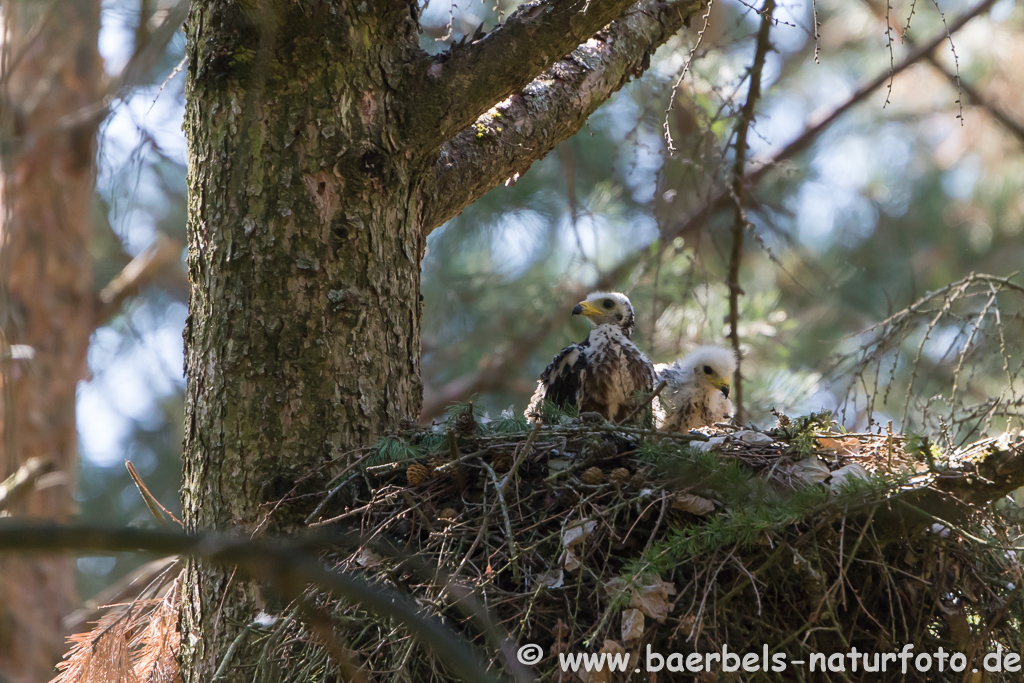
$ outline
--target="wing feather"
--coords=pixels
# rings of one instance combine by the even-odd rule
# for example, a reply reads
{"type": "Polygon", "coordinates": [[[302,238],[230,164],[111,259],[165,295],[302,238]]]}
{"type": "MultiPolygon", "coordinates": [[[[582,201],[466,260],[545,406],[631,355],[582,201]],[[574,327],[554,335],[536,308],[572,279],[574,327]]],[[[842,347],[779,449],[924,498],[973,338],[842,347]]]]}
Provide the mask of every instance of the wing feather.
{"type": "Polygon", "coordinates": [[[546,400],[561,408],[579,410],[580,389],[584,381],[587,363],[586,349],[589,344],[589,339],[580,343],[570,345],[558,353],[542,373],[525,414],[530,420],[538,420],[542,418],[542,407],[546,400]]]}

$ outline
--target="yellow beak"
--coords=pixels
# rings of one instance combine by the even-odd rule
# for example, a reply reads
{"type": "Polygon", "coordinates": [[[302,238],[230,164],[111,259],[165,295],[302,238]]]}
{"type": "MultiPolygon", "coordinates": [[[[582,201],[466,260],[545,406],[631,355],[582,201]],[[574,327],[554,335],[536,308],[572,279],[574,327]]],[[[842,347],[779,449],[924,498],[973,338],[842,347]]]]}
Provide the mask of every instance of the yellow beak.
{"type": "Polygon", "coordinates": [[[572,311],[573,315],[581,314],[590,317],[596,315],[601,315],[602,311],[586,300],[578,304],[572,311]]]}
{"type": "Polygon", "coordinates": [[[727,397],[729,396],[730,388],[730,380],[727,378],[709,378],[709,381],[713,386],[717,388],[727,397]]]}

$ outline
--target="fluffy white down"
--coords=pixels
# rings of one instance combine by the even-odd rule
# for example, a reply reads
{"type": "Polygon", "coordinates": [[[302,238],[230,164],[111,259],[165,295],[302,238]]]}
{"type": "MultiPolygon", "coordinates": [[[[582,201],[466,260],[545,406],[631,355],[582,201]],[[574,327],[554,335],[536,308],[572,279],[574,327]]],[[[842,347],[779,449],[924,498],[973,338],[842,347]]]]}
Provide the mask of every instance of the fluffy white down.
{"type": "Polygon", "coordinates": [[[720,389],[711,383],[712,378],[729,380],[735,369],[735,360],[731,350],[718,347],[705,346],[696,349],[686,356],[670,364],[655,364],[658,382],[667,381],[666,387],[659,396],[664,416],[657,427],[664,431],[685,432],[726,420],[733,413],[733,405],[720,389]],[[705,366],[713,371],[710,375],[705,372],[705,366]]]}

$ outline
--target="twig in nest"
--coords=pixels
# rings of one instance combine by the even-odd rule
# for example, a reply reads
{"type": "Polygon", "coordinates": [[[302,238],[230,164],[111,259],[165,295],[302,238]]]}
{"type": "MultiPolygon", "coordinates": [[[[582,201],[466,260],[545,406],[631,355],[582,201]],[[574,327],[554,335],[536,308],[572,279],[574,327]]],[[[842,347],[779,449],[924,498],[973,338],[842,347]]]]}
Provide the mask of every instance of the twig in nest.
{"type": "Polygon", "coordinates": [[[317,527],[341,521],[365,512],[371,508],[374,502],[372,501],[363,506],[346,512],[328,519],[309,523],[308,527],[317,527]]]}
{"type": "Polygon", "coordinates": [[[643,403],[639,405],[627,416],[618,422],[617,424],[621,424],[626,423],[633,419],[637,414],[646,409],[663,390],[667,385],[667,380],[662,380],[657,386],[655,390],[643,403]]]}
{"type": "MultiPolygon", "coordinates": [[[[649,550],[657,536],[658,532],[665,517],[668,507],[668,497],[667,492],[663,492],[661,500],[661,507],[659,516],[644,548],[640,556],[645,556],[649,550]]],[[[640,518],[639,517],[637,521],[638,523],[640,518]]]]}
{"type": "Polygon", "coordinates": [[[481,521],[479,530],[473,542],[457,568],[450,576],[445,591],[449,590],[463,568],[469,561],[478,546],[482,540],[489,526],[490,520],[490,516],[493,506],[486,506],[486,484],[485,482],[483,493],[483,503],[485,507],[484,517],[481,521]]]}
{"type": "Polygon", "coordinates": [[[339,635],[329,613],[324,609],[317,606],[313,600],[308,597],[301,597],[298,603],[305,622],[331,655],[335,661],[342,675],[342,679],[351,683],[366,683],[367,676],[356,661],[355,655],[339,635]]]}
{"type": "Polygon", "coordinates": [[[499,486],[496,474],[491,466],[486,463],[482,463],[492,480],[497,492],[497,497],[496,504],[501,508],[505,524],[510,556],[509,561],[512,567],[514,580],[518,585],[521,575],[518,559],[518,553],[515,542],[513,530],[509,513],[508,507],[503,495],[503,486],[499,486]]]}
{"type": "MultiPolygon", "coordinates": [[[[461,454],[454,431],[450,429],[445,432],[450,455],[453,463],[458,463],[461,458],[461,454]]],[[[460,492],[465,491],[467,486],[466,476],[463,469],[460,465],[456,464],[451,467],[451,474],[455,481],[460,492]]]]}
{"type": "MultiPolygon", "coordinates": [[[[352,478],[351,477],[333,487],[304,521],[308,524],[313,521],[340,490],[350,482],[352,478]]],[[[330,483],[337,481],[354,468],[363,462],[375,453],[370,449],[347,466],[337,475],[332,479],[330,483]]]]}
{"type": "Polygon", "coordinates": [[[509,485],[513,477],[517,472],[522,463],[528,455],[540,429],[541,426],[538,422],[534,427],[523,446],[520,453],[512,465],[509,471],[501,483],[498,492],[499,496],[503,496],[509,485]]]}

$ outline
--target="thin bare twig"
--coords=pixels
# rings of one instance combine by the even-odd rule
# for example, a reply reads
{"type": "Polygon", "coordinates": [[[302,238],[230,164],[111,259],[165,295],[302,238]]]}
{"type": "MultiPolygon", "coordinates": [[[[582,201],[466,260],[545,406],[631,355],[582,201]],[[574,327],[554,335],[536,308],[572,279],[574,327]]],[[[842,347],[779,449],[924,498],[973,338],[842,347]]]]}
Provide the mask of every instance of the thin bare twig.
{"type": "Polygon", "coordinates": [[[709,0],[704,14],[702,18],[703,24],[697,35],[697,39],[689,52],[686,60],[672,88],[669,100],[669,104],[666,110],[663,125],[664,137],[668,151],[673,155],[676,151],[669,124],[669,114],[673,111],[678,90],[690,68],[695,54],[701,43],[708,26],[714,0],[709,0]]]}
{"type": "Polygon", "coordinates": [[[634,408],[634,410],[624,418],[617,423],[622,424],[627,423],[635,417],[639,413],[648,407],[657,398],[667,385],[667,380],[662,380],[657,386],[654,392],[641,404],[634,408]]]}
{"type": "Polygon", "coordinates": [[[954,60],[955,68],[955,83],[957,88],[958,94],[956,102],[959,107],[959,112],[957,117],[961,122],[961,126],[964,126],[963,117],[963,104],[959,71],[959,58],[955,48],[949,28],[946,22],[945,15],[938,4],[937,0],[932,0],[935,7],[946,30],[946,34],[954,60]]]}
{"type": "Polygon", "coordinates": [[[748,92],[734,129],[734,145],[735,153],[732,177],[732,196],[734,204],[734,215],[733,238],[728,272],[730,341],[737,361],[733,382],[735,412],[737,424],[743,422],[743,402],[740,341],[738,326],[739,309],[738,298],[742,291],[739,284],[739,273],[742,256],[744,237],[748,224],[744,209],[747,148],[747,139],[755,114],[757,102],[761,95],[761,80],[767,55],[772,48],[770,37],[775,0],[765,0],[761,16],[761,25],[758,32],[754,59],[750,69],[748,92]]]}
{"type": "Polygon", "coordinates": [[[895,64],[893,46],[892,26],[890,19],[892,8],[890,0],[886,0],[886,4],[884,17],[885,25],[886,46],[888,51],[890,64],[889,66],[890,74],[887,86],[886,98],[882,108],[884,108],[890,103],[890,99],[895,76],[894,68],[895,64]]]}

